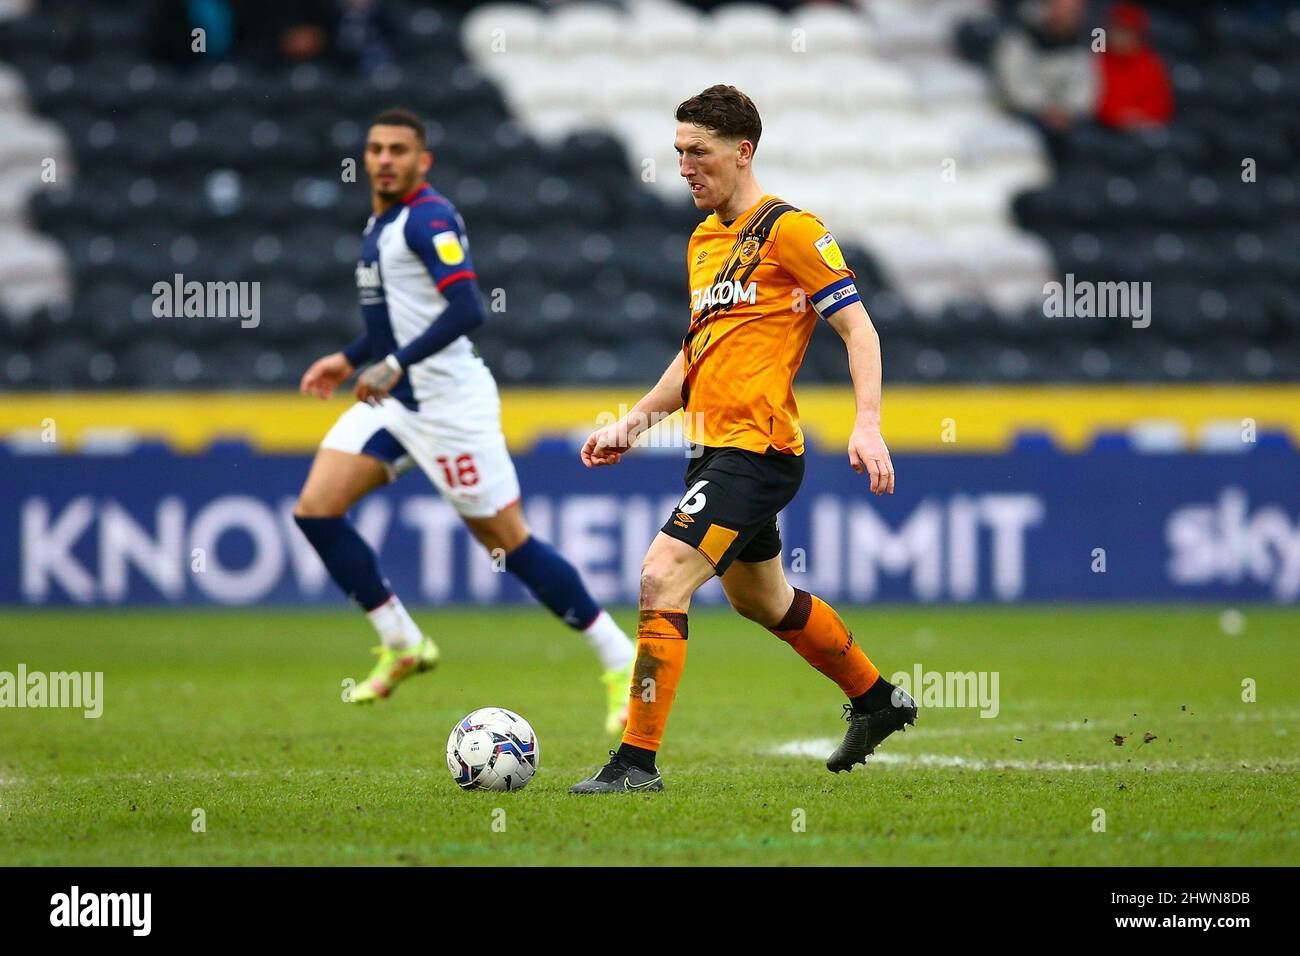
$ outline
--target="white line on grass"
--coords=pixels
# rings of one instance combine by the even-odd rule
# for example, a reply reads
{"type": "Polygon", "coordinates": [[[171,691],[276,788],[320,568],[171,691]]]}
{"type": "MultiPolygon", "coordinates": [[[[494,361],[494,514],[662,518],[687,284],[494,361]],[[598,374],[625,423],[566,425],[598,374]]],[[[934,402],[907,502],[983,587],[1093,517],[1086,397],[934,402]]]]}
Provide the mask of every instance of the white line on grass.
{"type": "MultiPolygon", "coordinates": [[[[961,737],[988,734],[1009,734],[1045,732],[1117,731],[1131,730],[1136,722],[1140,723],[1142,718],[1073,720],[1046,723],[1018,721],[1006,722],[999,720],[975,718],[954,726],[938,727],[925,727],[927,737],[961,737]]],[[[1266,714],[1247,713],[1216,715],[1214,719],[1240,723],[1251,723],[1265,721],[1274,724],[1300,720],[1300,712],[1284,710],[1266,714]]],[[[1179,730],[1192,728],[1188,726],[1179,730]]]]}
{"type": "MultiPolygon", "coordinates": [[[[1256,759],[1247,765],[1241,763],[1205,762],[1188,763],[1157,761],[1112,762],[1072,762],[1041,760],[967,758],[955,755],[933,754],[905,754],[881,752],[868,757],[867,766],[875,764],[890,767],[948,768],[978,770],[1017,770],[1062,772],[1137,769],[1160,772],[1259,772],[1296,768],[1300,763],[1293,757],[1256,759]]],[[[767,753],[777,756],[791,756],[823,759],[837,747],[840,741],[832,738],[815,738],[791,741],[769,748],[767,753]]]]}

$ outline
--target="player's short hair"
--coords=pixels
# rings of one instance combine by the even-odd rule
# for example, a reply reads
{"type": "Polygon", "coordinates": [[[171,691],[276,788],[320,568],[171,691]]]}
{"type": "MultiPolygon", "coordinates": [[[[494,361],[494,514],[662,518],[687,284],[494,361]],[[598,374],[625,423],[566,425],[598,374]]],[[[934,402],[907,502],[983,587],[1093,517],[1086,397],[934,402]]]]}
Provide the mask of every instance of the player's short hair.
{"type": "Polygon", "coordinates": [[[427,135],[425,125],[418,115],[408,109],[397,107],[384,109],[371,120],[370,127],[378,125],[397,126],[404,126],[414,130],[421,145],[427,147],[427,135]]]}
{"type": "Polygon", "coordinates": [[[675,116],[678,122],[690,122],[730,138],[738,140],[749,140],[756,150],[762,131],[762,125],[758,110],[752,100],[736,87],[729,85],[714,85],[681,103],[677,108],[675,116]]]}

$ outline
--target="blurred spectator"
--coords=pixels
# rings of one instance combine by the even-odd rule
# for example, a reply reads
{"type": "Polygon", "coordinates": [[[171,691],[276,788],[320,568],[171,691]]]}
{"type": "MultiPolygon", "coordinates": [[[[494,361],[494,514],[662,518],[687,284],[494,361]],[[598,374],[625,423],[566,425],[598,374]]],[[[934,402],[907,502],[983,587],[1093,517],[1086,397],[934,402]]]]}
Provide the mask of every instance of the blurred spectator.
{"type": "Polygon", "coordinates": [[[202,52],[206,57],[251,56],[269,63],[282,62],[295,63],[314,59],[331,53],[339,15],[334,0],[281,0],[269,6],[262,0],[156,0],[153,21],[154,52],[160,59],[182,62],[190,61],[194,52],[194,30],[203,30],[202,52]]]}
{"type": "Polygon", "coordinates": [[[1173,113],[1173,97],[1165,64],[1149,42],[1149,20],[1145,10],[1133,3],[1119,1],[1111,7],[1107,29],[1105,52],[1100,56],[1100,97],[1095,118],[1104,125],[1122,128],[1163,125],[1169,122],[1173,113]]]}
{"type": "Polygon", "coordinates": [[[228,56],[234,43],[236,11],[233,0],[158,0],[154,5],[152,28],[154,55],[160,59],[170,61],[185,61],[195,50],[196,34],[203,39],[199,48],[207,55],[219,59],[228,56]]]}
{"type": "Polygon", "coordinates": [[[1092,117],[1097,94],[1097,77],[1084,28],[1085,0],[1027,0],[1020,8],[1016,23],[999,40],[994,55],[994,67],[1003,94],[1011,108],[1028,116],[1041,127],[1054,158],[1059,159],[1067,133],[1076,122],[1092,117]]]}
{"type": "Polygon", "coordinates": [[[263,56],[270,51],[284,62],[295,63],[316,59],[330,52],[339,13],[331,0],[280,0],[267,10],[265,4],[254,0],[245,0],[248,24],[254,32],[250,39],[262,45],[263,56]]]}
{"type": "Polygon", "coordinates": [[[392,17],[385,9],[381,0],[341,0],[338,34],[338,44],[340,52],[350,64],[366,72],[393,62],[394,57],[391,45],[398,31],[392,17]]]}

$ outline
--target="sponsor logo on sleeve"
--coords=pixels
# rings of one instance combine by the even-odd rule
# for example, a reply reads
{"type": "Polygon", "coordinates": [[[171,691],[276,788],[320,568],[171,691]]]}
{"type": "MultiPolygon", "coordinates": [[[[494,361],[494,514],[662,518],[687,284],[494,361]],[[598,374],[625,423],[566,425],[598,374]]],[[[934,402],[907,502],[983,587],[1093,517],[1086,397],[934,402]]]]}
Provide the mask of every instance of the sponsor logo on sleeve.
{"type": "Polygon", "coordinates": [[[441,262],[449,266],[457,265],[463,262],[465,258],[465,253],[459,237],[455,231],[445,231],[434,235],[433,240],[434,247],[441,262]]]}
{"type": "Polygon", "coordinates": [[[844,257],[833,236],[828,232],[815,241],[814,245],[821,257],[830,268],[837,270],[845,269],[846,265],[844,257]]]}

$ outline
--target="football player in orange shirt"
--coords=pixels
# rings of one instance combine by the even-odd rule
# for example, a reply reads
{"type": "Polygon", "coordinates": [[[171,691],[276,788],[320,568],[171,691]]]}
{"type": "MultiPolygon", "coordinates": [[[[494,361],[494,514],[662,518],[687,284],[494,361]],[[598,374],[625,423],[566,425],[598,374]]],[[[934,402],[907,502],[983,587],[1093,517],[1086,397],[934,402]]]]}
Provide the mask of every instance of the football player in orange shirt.
{"type": "Polygon", "coordinates": [[[651,545],[642,566],[636,665],[630,689],[628,724],[619,748],[599,772],[569,789],[576,794],[664,789],[655,761],[686,655],[688,606],[694,592],[716,574],[736,611],[770,630],[843,690],[848,727],[842,744],[826,761],[830,771],[851,770],[891,734],[916,721],[916,701],[882,677],[833,608],[785,579],[776,516],[797,492],[804,472],[803,441],[792,384],[819,315],[845,339],[856,402],[856,419],[848,447],[849,465],[870,477],[871,492],[894,493],[894,468],[880,430],[881,362],[879,339],[854,287],[854,278],[832,236],[816,217],[762,191],[753,173],[753,160],[762,122],[752,100],[733,86],[713,86],[678,106],[675,146],[696,207],[712,213],[697,227],[688,246],[692,317],[681,351],[658,382],[621,420],[591,433],[580,454],[586,467],[617,464],[644,428],[680,407],[695,454],[686,472],[686,493],[651,545]]]}

